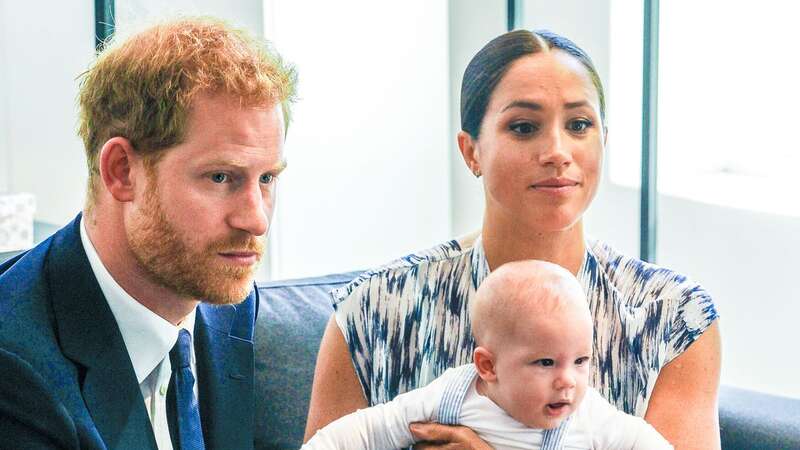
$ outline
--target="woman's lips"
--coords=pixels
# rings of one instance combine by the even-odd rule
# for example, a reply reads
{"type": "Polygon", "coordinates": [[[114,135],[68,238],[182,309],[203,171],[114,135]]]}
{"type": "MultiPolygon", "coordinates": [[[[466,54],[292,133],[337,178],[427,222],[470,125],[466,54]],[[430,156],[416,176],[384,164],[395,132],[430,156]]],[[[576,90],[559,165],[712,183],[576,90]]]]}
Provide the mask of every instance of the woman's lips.
{"type": "Polygon", "coordinates": [[[568,178],[561,177],[557,178],[551,178],[538,181],[530,185],[530,188],[536,191],[551,194],[566,194],[571,192],[580,186],[579,182],[568,178]]]}

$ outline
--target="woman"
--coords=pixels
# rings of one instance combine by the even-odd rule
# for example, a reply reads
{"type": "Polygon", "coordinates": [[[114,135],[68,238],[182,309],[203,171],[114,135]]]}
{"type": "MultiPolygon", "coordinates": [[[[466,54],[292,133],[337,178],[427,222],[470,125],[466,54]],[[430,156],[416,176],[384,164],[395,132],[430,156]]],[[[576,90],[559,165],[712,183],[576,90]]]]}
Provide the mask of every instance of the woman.
{"type": "MultiPolygon", "coordinates": [[[[720,448],[716,406],[720,365],[720,343],[716,309],[706,291],[679,274],[621,255],[603,243],[585,241],[581,218],[596,193],[606,138],[604,89],[589,57],[571,41],[548,32],[513,31],[492,40],[475,56],[466,69],[461,90],[461,130],[457,139],[464,161],[475,176],[483,177],[486,209],[480,235],[449,242],[366,273],[341,290],[333,292],[335,311],[323,338],[313,386],[306,439],[330,421],[362,407],[387,401],[400,393],[426,384],[447,369],[470,361],[473,344],[467,313],[469,299],[489,271],[509,261],[537,259],[558,263],[576,275],[586,291],[595,326],[593,386],[621,410],[644,417],[677,448],[720,448]]],[[[429,441],[460,443],[466,448],[483,448],[484,444],[469,430],[427,424],[413,430],[419,438],[429,441]]]]}

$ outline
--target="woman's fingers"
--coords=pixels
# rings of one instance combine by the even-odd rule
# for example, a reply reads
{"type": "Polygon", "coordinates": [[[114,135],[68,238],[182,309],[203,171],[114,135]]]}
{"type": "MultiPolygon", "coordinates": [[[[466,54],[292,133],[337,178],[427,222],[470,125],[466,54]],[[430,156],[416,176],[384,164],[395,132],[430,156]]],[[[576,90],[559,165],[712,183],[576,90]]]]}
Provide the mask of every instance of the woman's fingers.
{"type": "Polygon", "coordinates": [[[414,446],[414,450],[493,450],[492,447],[479,438],[476,433],[469,428],[461,426],[449,426],[436,423],[413,423],[410,427],[410,431],[417,441],[424,441],[414,446]]]}

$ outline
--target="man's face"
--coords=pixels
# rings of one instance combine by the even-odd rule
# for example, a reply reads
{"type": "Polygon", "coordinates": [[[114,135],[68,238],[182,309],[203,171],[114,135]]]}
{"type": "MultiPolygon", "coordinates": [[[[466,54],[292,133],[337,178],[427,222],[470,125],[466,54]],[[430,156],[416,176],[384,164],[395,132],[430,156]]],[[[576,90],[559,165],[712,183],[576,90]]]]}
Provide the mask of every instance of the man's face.
{"type": "Polygon", "coordinates": [[[139,264],[151,280],[183,296],[218,304],[236,303],[242,301],[250,291],[255,270],[264,250],[264,243],[273,213],[277,176],[285,165],[283,157],[284,125],[280,106],[242,107],[236,97],[200,94],[194,101],[188,119],[187,130],[184,142],[166,151],[155,166],[144,171],[136,186],[137,196],[125,226],[130,247],[139,264]]]}

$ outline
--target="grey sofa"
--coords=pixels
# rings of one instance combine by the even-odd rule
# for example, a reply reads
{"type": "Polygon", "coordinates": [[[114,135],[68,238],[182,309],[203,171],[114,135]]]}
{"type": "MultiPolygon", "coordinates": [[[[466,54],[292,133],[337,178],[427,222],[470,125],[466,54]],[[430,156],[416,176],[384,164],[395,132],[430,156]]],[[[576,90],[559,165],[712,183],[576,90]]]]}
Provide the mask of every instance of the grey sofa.
{"type": "MultiPolygon", "coordinates": [[[[260,308],[256,329],[256,449],[298,449],[302,441],[316,357],[320,340],[326,324],[332,312],[328,292],[333,288],[344,285],[356,276],[357,272],[310,278],[259,284],[260,308]]],[[[754,449],[800,449],[800,400],[784,398],[723,386],[720,395],[720,423],[723,450],[754,449]]]]}

